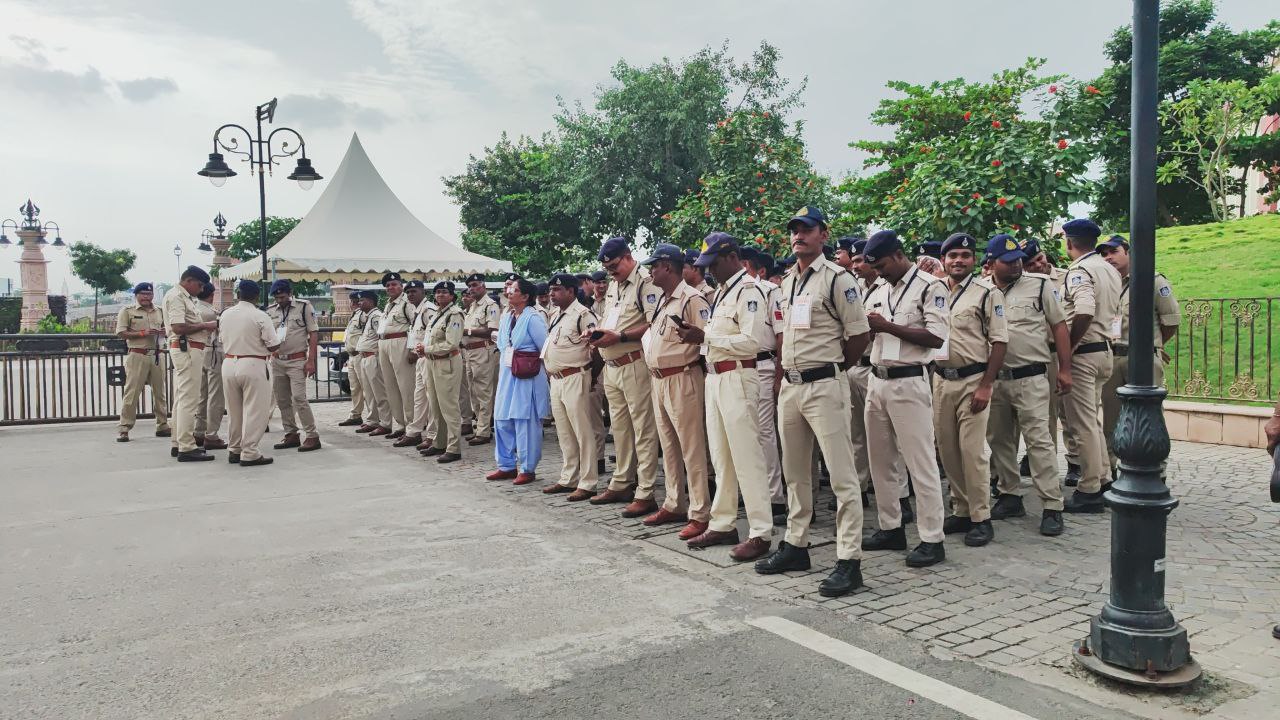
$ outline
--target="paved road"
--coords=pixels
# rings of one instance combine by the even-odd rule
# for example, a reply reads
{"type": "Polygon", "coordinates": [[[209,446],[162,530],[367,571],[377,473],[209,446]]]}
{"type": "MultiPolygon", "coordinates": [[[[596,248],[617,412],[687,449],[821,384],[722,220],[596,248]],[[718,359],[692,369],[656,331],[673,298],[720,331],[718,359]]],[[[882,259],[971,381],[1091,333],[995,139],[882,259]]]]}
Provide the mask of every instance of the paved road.
{"type": "Polygon", "coordinates": [[[284,452],[273,467],[244,470],[219,462],[180,466],[166,457],[167,441],[146,437],[118,445],[108,424],[0,430],[0,497],[0,658],[0,718],[569,718],[794,717],[959,718],[959,712],[747,623],[778,615],[1036,718],[1128,717],[964,661],[936,660],[893,630],[763,598],[714,574],[702,563],[486,487],[472,468],[448,473],[363,438],[326,432],[324,451],[308,455],[284,452]]]}

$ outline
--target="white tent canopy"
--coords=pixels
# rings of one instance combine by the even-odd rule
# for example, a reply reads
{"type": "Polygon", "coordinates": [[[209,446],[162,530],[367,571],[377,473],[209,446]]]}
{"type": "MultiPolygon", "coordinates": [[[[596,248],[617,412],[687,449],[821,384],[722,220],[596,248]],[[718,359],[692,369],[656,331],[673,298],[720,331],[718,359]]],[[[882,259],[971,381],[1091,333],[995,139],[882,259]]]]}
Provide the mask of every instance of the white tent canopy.
{"type": "MultiPolygon", "coordinates": [[[[268,261],[277,277],[299,280],[376,281],[386,272],[393,271],[430,280],[472,273],[510,273],[511,262],[484,257],[448,242],[416,218],[394,194],[374,166],[354,133],[348,151],[322,194],[301,222],[268,252],[268,261]]],[[[261,261],[256,258],[221,270],[220,279],[261,279],[261,261]]]]}

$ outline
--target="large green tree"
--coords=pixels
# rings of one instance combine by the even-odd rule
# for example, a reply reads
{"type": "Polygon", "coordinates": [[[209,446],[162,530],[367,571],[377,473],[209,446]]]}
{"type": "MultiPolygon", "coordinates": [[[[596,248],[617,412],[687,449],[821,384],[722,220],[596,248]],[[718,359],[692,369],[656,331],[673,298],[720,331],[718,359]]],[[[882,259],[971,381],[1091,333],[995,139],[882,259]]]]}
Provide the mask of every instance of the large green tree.
{"type": "MultiPolygon", "coordinates": [[[[256,219],[239,224],[228,236],[229,244],[228,255],[234,259],[244,261],[259,257],[261,243],[260,234],[261,220],[256,219]]],[[[301,219],[285,217],[267,216],[267,246],[269,250],[297,226],[301,219]]]]}
{"type": "Polygon", "coordinates": [[[86,241],[70,245],[71,267],[74,274],[94,290],[94,322],[97,318],[100,294],[109,294],[122,291],[132,286],[124,275],[135,265],[137,255],[129,249],[107,250],[86,241]]]}
{"type": "MultiPolygon", "coordinates": [[[[1271,64],[1280,52],[1280,21],[1273,20],[1261,29],[1237,32],[1216,21],[1216,7],[1213,0],[1171,0],[1161,5],[1158,93],[1163,101],[1177,102],[1188,97],[1192,81],[1240,81],[1252,89],[1272,74],[1271,64]]],[[[1095,198],[1098,219],[1116,228],[1127,227],[1129,207],[1132,30],[1127,26],[1115,30],[1104,51],[1110,65],[1090,84],[1099,89],[1105,113],[1086,112],[1091,121],[1088,130],[1096,141],[1102,174],[1095,198]]],[[[1191,224],[1210,221],[1213,216],[1207,194],[1188,177],[1166,177],[1158,195],[1158,220],[1161,225],[1191,224]]],[[[1264,168],[1280,160],[1280,133],[1237,143],[1231,162],[1236,168],[1235,176],[1242,179],[1246,164],[1264,168]]],[[[1175,146],[1180,129],[1167,113],[1158,145],[1158,163],[1163,165],[1175,159],[1175,146]]],[[[1272,103],[1269,112],[1280,112],[1280,103],[1272,103]]]]}
{"type": "Polygon", "coordinates": [[[1078,124],[1088,108],[1101,106],[1098,89],[1038,73],[1044,61],[1030,58],[1022,67],[997,73],[989,82],[969,82],[959,79],[920,85],[897,81],[888,84],[902,96],[883,100],[871,116],[872,123],[892,129],[891,139],[855,141],[850,146],[867,153],[863,175],[850,178],[838,189],[845,195],[844,214],[848,220],[894,228],[905,235],[909,246],[960,231],[982,238],[1004,231],[1019,237],[1048,238],[1053,222],[1066,216],[1069,204],[1087,198],[1089,187],[1084,175],[1093,150],[1078,124]]]}

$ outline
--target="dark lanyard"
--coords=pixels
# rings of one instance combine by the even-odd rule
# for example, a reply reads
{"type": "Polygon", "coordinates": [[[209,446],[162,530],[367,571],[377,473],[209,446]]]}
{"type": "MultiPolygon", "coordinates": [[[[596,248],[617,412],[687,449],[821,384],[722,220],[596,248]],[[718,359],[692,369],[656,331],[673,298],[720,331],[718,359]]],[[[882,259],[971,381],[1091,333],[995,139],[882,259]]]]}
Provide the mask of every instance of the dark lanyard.
{"type": "Polygon", "coordinates": [[[710,313],[713,317],[715,309],[720,301],[724,299],[728,294],[746,275],[746,271],[742,270],[739,274],[732,282],[722,287],[711,304],[710,313]]]}
{"type": "Polygon", "coordinates": [[[890,320],[896,319],[896,310],[900,305],[902,300],[906,295],[919,271],[919,268],[914,268],[901,294],[899,295],[897,305],[893,301],[893,288],[889,285],[888,297],[886,301],[890,314],[890,320]]]}
{"type": "Polygon", "coordinates": [[[815,271],[814,267],[810,267],[803,278],[800,283],[799,288],[796,287],[796,283],[794,277],[792,283],[792,287],[789,299],[789,304],[793,304],[797,292],[802,292],[808,281],[815,271]]]}
{"type": "Polygon", "coordinates": [[[564,319],[567,314],[567,310],[562,310],[548,328],[547,334],[550,336],[552,332],[559,323],[564,319]]]}
{"type": "Polygon", "coordinates": [[[953,310],[955,305],[957,304],[973,281],[974,277],[972,274],[960,290],[959,292],[951,302],[948,309],[953,310]]]}
{"type": "Polygon", "coordinates": [[[292,302],[288,307],[284,308],[281,320],[279,324],[280,327],[284,327],[287,322],[288,315],[292,308],[292,302]]]}

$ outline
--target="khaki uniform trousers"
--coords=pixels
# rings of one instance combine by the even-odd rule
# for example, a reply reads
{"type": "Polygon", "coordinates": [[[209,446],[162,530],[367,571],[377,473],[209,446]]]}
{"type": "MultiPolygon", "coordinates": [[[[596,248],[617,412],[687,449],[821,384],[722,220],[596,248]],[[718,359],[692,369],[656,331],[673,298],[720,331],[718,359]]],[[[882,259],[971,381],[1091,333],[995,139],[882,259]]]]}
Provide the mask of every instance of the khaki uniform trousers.
{"type": "Polygon", "coordinates": [[[157,365],[155,352],[151,351],[146,355],[126,351],[124,362],[126,377],[119,423],[120,429],[128,431],[135,425],[138,405],[142,397],[144,388],[150,386],[152,394],[152,405],[156,420],[156,430],[163,430],[169,427],[166,391],[166,373],[167,369],[165,357],[162,353],[157,365]]]}
{"type": "Polygon", "coordinates": [[[402,337],[388,340],[378,340],[378,366],[391,414],[391,418],[383,423],[397,430],[405,430],[413,412],[414,364],[408,360],[407,349],[407,340],[402,337]]]}
{"type": "Polygon", "coordinates": [[[352,407],[351,418],[363,418],[364,398],[364,384],[357,369],[357,365],[360,357],[357,353],[352,353],[348,359],[346,367],[351,396],[352,407]]]}
{"type": "Polygon", "coordinates": [[[642,500],[652,497],[657,474],[658,448],[651,389],[651,377],[647,364],[642,360],[636,360],[626,365],[617,367],[606,365],[603,371],[604,392],[609,406],[616,456],[616,464],[609,486],[610,490],[624,490],[636,481],[635,499],[642,500]]]}
{"type": "Polygon", "coordinates": [[[563,458],[559,482],[560,486],[590,491],[594,491],[597,483],[596,462],[598,457],[592,417],[591,388],[591,374],[588,369],[563,378],[549,377],[550,391],[550,404],[556,432],[563,458]]]}
{"type": "MultiPolygon", "coordinates": [[[[756,376],[759,382],[757,409],[759,432],[758,436],[765,464],[765,473],[772,503],[784,504],[786,500],[786,488],[783,480],[779,441],[777,429],[777,399],[774,393],[773,384],[775,372],[775,362],[771,360],[757,361],[756,376]]],[[[749,369],[743,372],[751,373],[749,369]]]]}
{"type": "Polygon", "coordinates": [[[197,415],[200,403],[200,390],[204,364],[203,360],[204,350],[189,346],[186,352],[172,347],[170,356],[174,367],[174,428],[172,444],[179,448],[179,452],[189,452],[197,449],[194,436],[197,415]]]}
{"type": "Polygon", "coordinates": [[[305,372],[306,358],[285,361],[274,357],[271,362],[273,390],[280,413],[284,431],[288,433],[298,433],[300,428],[307,438],[317,438],[318,434],[313,414],[307,398],[307,376],[305,372]]]}
{"type": "Polygon", "coordinates": [[[261,456],[258,446],[266,428],[271,408],[272,383],[266,361],[255,358],[226,358],[222,366],[222,377],[229,419],[228,449],[230,453],[239,453],[241,460],[254,460],[261,456]]]}
{"type": "Polygon", "coordinates": [[[472,405],[470,391],[470,383],[467,376],[466,368],[465,355],[464,356],[464,370],[460,387],[460,414],[464,425],[471,425],[474,433],[474,419],[475,417],[472,405]]]}
{"type": "Polygon", "coordinates": [[[788,519],[785,540],[794,547],[808,547],[808,532],[813,513],[814,480],[813,457],[815,442],[827,464],[831,488],[837,500],[836,522],[837,538],[836,545],[837,559],[861,559],[863,515],[850,435],[851,412],[847,377],[838,376],[809,383],[792,384],[784,378],[779,395],[779,432],[781,437],[783,470],[787,480],[788,500],[788,519]]]}
{"type": "Polygon", "coordinates": [[[710,531],[725,532],[735,529],[740,492],[745,506],[751,538],[772,538],[772,515],[769,483],[758,414],[751,414],[751,408],[760,406],[759,395],[764,386],[750,368],[708,375],[705,389],[707,437],[717,482],[716,492],[711,505],[710,531]]]}
{"type": "MultiPolygon", "coordinates": [[[[1073,385],[1070,393],[1063,401],[1066,424],[1075,435],[1081,471],[1078,492],[1097,493],[1108,476],[1107,448],[1103,437],[1101,413],[1103,390],[1112,368],[1112,355],[1108,350],[1101,352],[1072,355],[1072,373],[1073,385]]],[[[1068,439],[1068,452],[1072,448],[1068,439]]]]}
{"type": "Polygon", "coordinates": [[[690,521],[708,522],[710,517],[710,497],[707,468],[708,455],[704,407],[705,375],[701,367],[696,366],[664,378],[655,378],[652,382],[652,404],[658,435],[663,454],[665,493],[663,507],[671,512],[686,513],[690,521]]]}
{"type": "MultiPolygon", "coordinates": [[[[195,434],[204,436],[217,438],[222,423],[225,410],[225,401],[221,371],[223,359],[219,353],[213,363],[204,367],[201,382],[201,400],[197,415],[195,434]]],[[[206,357],[210,356],[207,349],[206,357]]]]}
{"type": "Polygon", "coordinates": [[[462,350],[472,413],[474,417],[473,428],[476,438],[488,438],[492,436],[492,419],[498,369],[498,355],[493,344],[482,348],[462,350]]]}
{"type": "Polygon", "coordinates": [[[1017,454],[1018,448],[1017,438],[1020,433],[1025,445],[1033,482],[1045,510],[1063,510],[1063,495],[1057,472],[1055,447],[1050,431],[1050,397],[1056,394],[1056,385],[1049,382],[1047,374],[1017,379],[1000,380],[995,384],[989,409],[987,440],[991,450],[991,465],[998,478],[998,486],[1000,494],[1022,496],[1017,454]]]}
{"type": "Polygon", "coordinates": [[[607,436],[605,424],[605,416],[603,382],[603,378],[597,377],[590,390],[589,397],[591,420],[591,427],[594,434],[596,449],[597,460],[606,458],[606,440],[607,436]]]}
{"type": "Polygon", "coordinates": [[[970,401],[983,376],[979,374],[958,380],[950,380],[940,377],[934,382],[933,401],[933,421],[939,454],[949,482],[953,515],[967,517],[975,523],[990,520],[990,458],[986,445],[989,407],[978,413],[971,412],[970,401]]]}
{"type": "MultiPolygon", "coordinates": [[[[1103,417],[1103,432],[1108,454],[1110,471],[1114,471],[1117,466],[1117,457],[1114,451],[1114,440],[1113,436],[1121,405],[1117,390],[1128,382],[1128,356],[1114,355],[1111,373],[1103,387],[1102,401],[1103,417]]],[[[1159,351],[1155,351],[1153,363],[1153,381],[1156,386],[1164,386],[1164,366],[1159,351]]]]}
{"type": "Polygon", "coordinates": [[[902,462],[910,474],[916,495],[916,515],[920,540],[936,544],[944,539],[942,527],[945,512],[936,458],[931,389],[928,377],[882,379],[873,375],[869,378],[865,419],[868,435],[873,439],[868,448],[872,479],[874,483],[879,526],[881,530],[892,530],[902,526],[899,498],[907,480],[899,475],[902,462]]]}
{"type": "Polygon", "coordinates": [[[364,385],[365,402],[364,419],[367,424],[390,428],[392,421],[390,407],[383,382],[377,355],[361,357],[359,361],[359,369],[364,385]]]}
{"type": "Polygon", "coordinates": [[[427,383],[430,404],[434,417],[435,430],[434,447],[456,454],[461,454],[461,418],[459,405],[460,393],[460,385],[463,373],[463,362],[460,355],[452,355],[446,359],[437,359],[425,358],[424,362],[429,363],[429,377],[427,383]]]}
{"type": "Polygon", "coordinates": [[[406,434],[410,436],[421,435],[426,439],[433,439],[436,434],[436,429],[435,417],[431,402],[429,385],[430,381],[429,361],[423,357],[415,363],[415,375],[413,399],[413,412],[411,421],[406,429],[406,434]]]}
{"type": "Polygon", "coordinates": [[[871,369],[860,365],[856,365],[846,370],[850,389],[851,413],[851,432],[856,472],[859,482],[860,492],[869,492],[872,487],[869,458],[867,449],[868,441],[865,419],[866,395],[871,369]]]}

